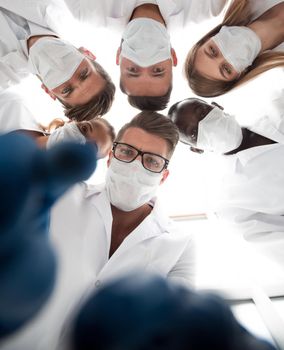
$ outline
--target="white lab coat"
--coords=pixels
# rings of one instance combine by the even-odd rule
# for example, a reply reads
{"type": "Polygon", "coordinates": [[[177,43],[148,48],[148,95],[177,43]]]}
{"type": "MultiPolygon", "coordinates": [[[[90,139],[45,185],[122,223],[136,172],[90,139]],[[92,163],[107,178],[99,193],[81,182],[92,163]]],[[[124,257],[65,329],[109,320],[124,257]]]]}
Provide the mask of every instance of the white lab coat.
{"type": "Polygon", "coordinates": [[[221,13],[228,0],[158,0],[154,1],[138,0],[99,0],[95,1],[89,0],[65,0],[66,3],[73,15],[78,19],[82,21],[88,22],[95,26],[99,26],[110,27],[116,30],[123,30],[128,22],[134,9],[141,4],[146,3],[156,3],[159,7],[161,13],[169,29],[177,27],[183,27],[190,23],[198,23],[221,13]]]}
{"type": "Polygon", "coordinates": [[[47,0],[12,0],[0,0],[0,92],[13,85],[17,84],[29,74],[28,61],[28,54],[26,44],[27,39],[33,35],[56,35],[57,30],[63,23],[68,16],[66,14],[70,12],[60,8],[61,0],[47,0]],[[11,16],[7,11],[14,13],[11,16]]]}
{"type": "MultiPolygon", "coordinates": [[[[250,243],[263,254],[271,259],[280,266],[284,268],[284,185],[284,109],[276,111],[277,108],[271,108],[271,118],[265,116],[258,121],[255,125],[250,128],[251,130],[277,142],[276,144],[265,145],[251,148],[230,156],[224,156],[224,160],[227,170],[223,177],[222,185],[219,191],[220,195],[216,204],[216,211],[219,218],[228,224],[230,228],[241,234],[250,243]]],[[[281,95],[274,103],[274,107],[278,107],[282,108],[283,104],[284,89],[281,95]]]]}
{"type": "MultiPolygon", "coordinates": [[[[54,350],[58,345],[58,341],[66,320],[79,300],[94,289],[99,287],[109,280],[113,278],[134,270],[153,271],[179,283],[192,286],[194,277],[194,261],[193,242],[190,233],[180,233],[163,213],[158,201],[152,201],[154,207],[151,213],[123,242],[110,259],[108,258],[110,246],[112,219],[111,208],[105,191],[101,185],[89,188],[84,184],[80,184],[73,187],[53,208],[51,218],[51,238],[58,255],[59,268],[56,286],[51,299],[38,316],[26,326],[22,333],[12,337],[4,343],[0,350],[54,350]]],[[[64,349],[64,343],[58,347],[64,349]]]]}
{"type": "Polygon", "coordinates": [[[158,201],[153,203],[154,207],[151,213],[123,242],[109,260],[109,252],[111,240],[112,217],[110,204],[105,191],[100,185],[90,189],[83,184],[77,186],[64,197],[52,210],[51,233],[57,247],[66,249],[66,256],[70,257],[69,250],[75,248],[71,255],[74,260],[74,253],[78,258],[76,264],[81,260],[82,268],[82,275],[95,286],[100,284],[109,279],[137,268],[145,270],[155,271],[167,277],[187,281],[190,285],[193,281],[193,269],[194,261],[192,249],[192,239],[190,235],[179,233],[168,218],[163,214],[158,201]]]}
{"type": "Polygon", "coordinates": [[[35,131],[42,132],[36,119],[30,110],[21,96],[13,92],[6,90],[0,94],[0,134],[6,133],[17,130],[30,130],[35,131]]]}

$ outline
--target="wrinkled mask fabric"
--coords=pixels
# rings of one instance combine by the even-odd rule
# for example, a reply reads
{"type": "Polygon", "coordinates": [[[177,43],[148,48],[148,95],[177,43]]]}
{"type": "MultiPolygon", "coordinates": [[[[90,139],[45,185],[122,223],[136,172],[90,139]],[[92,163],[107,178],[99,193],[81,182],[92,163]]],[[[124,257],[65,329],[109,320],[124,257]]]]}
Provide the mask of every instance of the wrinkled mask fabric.
{"type": "Polygon", "coordinates": [[[46,147],[48,149],[59,143],[64,142],[73,142],[79,144],[84,144],[86,143],[86,139],[82,133],[80,131],[76,124],[76,122],[68,122],[70,123],[66,123],[63,127],[58,128],[52,132],[48,139],[46,147]]]}
{"type": "Polygon", "coordinates": [[[219,108],[215,107],[210,111],[204,119],[199,122],[198,129],[198,134],[196,146],[199,149],[206,151],[211,151],[222,154],[229,152],[239,147],[243,139],[241,126],[237,122],[234,117],[225,113],[219,108]]]}
{"type": "Polygon", "coordinates": [[[85,57],[78,49],[66,41],[60,39],[49,37],[39,38],[30,49],[28,63],[30,71],[39,76],[46,87],[51,90],[59,86],[69,80],[73,75],[85,57]]]}
{"type": "Polygon", "coordinates": [[[216,44],[220,50],[225,59],[231,64],[238,73],[240,73],[244,70],[251,65],[260,52],[261,48],[261,40],[254,31],[247,27],[243,26],[223,26],[219,32],[219,33],[212,37],[212,39],[216,44]]]}
{"type": "Polygon", "coordinates": [[[157,21],[152,19],[142,18],[138,18],[129,22],[123,34],[122,38],[121,53],[120,58],[124,57],[132,61],[139,66],[144,67],[148,67],[171,58],[171,51],[170,38],[167,32],[166,27],[157,21]]]}
{"type": "Polygon", "coordinates": [[[162,173],[153,173],[145,169],[140,161],[136,160],[130,163],[125,163],[114,158],[112,158],[107,172],[106,181],[106,190],[110,203],[119,209],[126,212],[134,210],[148,202],[154,197],[162,179],[162,173]]]}

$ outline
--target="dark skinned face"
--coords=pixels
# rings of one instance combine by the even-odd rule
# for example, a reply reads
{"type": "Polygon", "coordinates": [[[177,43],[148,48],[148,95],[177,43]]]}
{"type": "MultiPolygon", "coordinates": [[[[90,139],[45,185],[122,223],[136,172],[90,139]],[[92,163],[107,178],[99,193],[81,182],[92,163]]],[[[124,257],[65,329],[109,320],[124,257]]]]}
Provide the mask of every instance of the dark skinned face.
{"type": "Polygon", "coordinates": [[[171,118],[177,126],[179,130],[180,134],[180,141],[195,147],[196,145],[198,133],[198,124],[214,107],[199,99],[187,99],[178,103],[177,107],[171,118]]]}

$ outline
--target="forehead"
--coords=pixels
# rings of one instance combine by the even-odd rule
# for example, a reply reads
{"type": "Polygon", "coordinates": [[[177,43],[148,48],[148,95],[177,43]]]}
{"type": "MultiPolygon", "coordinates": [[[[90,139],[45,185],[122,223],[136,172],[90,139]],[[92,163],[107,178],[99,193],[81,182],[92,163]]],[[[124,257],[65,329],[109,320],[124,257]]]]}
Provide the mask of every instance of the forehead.
{"type": "Polygon", "coordinates": [[[135,127],[131,127],[126,129],[119,142],[123,142],[128,144],[140,150],[153,153],[158,154],[166,158],[168,151],[167,141],[160,137],[147,132],[140,128],[135,127]]]}
{"type": "Polygon", "coordinates": [[[175,113],[175,123],[179,126],[184,126],[190,124],[196,124],[206,116],[213,107],[204,102],[200,100],[184,100],[178,104],[174,113],[175,113]]]}
{"type": "Polygon", "coordinates": [[[172,83],[172,60],[170,59],[163,61],[151,66],[147,67],[141,67],[124,57],[122,57],[120,64],[120,78],[121,84],[123,88],[128,95],[139,96],[161,96],[165,95],[168,91],[172,83]],[[164,72],[163,76],[153,76],[153,70],[160,69],[164,72]],[[129,73],[129,69],[134,69],[136,70],[137,76],[132,76],[129,73]]]}

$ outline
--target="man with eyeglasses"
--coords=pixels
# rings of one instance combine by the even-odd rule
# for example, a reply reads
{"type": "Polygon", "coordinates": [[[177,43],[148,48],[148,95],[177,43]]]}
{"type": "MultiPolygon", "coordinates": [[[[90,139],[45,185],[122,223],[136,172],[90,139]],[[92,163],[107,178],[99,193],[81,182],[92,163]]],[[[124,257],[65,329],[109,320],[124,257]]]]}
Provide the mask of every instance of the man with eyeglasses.
{"type": "Polygon", "coordinates": [[[64,322],[86,291],[96,289],[112,278],[137,270],[152,271],[177,282],[192,286],[194,271],[194,260],[192,236],[188,233],[182,233],[177,230],[167,216],[163,213],[159,202],[155,197],[155,192],[169,175],[168,164],[179,138],[176,126],[167,118],[155,112],[141,112],[119,131],[108,160],[108,168],[105,185],[89,186],[83,183],[77,185],[62,198],[52,210],[50,232],[52,241],[57,252],[59,263],[57,284],[51,302],[47,305],[44,317],[36,321],[37,334],[43,335],[36,343],[35,336],[29,350],[38,349],[52,350],[58,346],[63,349],[63,344],[58,345],[58,341],[64,322]]]}

